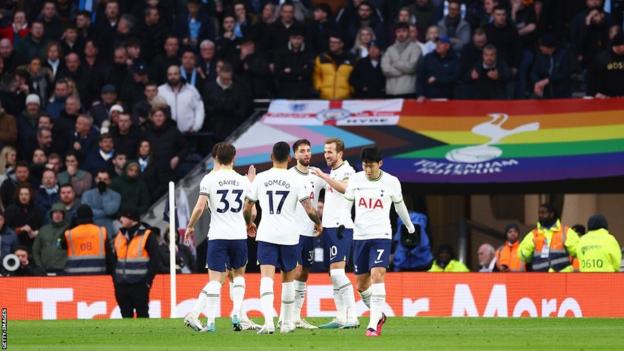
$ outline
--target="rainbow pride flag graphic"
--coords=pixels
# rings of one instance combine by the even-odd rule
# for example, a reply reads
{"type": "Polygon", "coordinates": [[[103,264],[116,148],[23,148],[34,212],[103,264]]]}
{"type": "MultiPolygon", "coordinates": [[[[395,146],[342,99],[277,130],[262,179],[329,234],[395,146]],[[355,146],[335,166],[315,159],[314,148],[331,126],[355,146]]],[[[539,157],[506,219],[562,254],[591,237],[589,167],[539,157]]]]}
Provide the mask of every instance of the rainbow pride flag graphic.
{"type": "Polygon", "coordinates": [[[324,140],[330,137],[342,137],[347,147],[344,156],[359,168],[359,151],[363,146],[378,145],[385,154],[383,168],[406,182],[423,183],[519,183],[615,177],[624,175],[624,99],[598,100],[573,99],[567,100],[483,101],[428,101],[420,104],[414,100],[395,100],[369,101],[276,101],[273,108],[235,143],[239,151],[237,165],[268,163],[271,146],[274,142],[283,140],[291,143],[302,137],[311,140],[318,165],[323,165],[321,161],[324,140]]]}

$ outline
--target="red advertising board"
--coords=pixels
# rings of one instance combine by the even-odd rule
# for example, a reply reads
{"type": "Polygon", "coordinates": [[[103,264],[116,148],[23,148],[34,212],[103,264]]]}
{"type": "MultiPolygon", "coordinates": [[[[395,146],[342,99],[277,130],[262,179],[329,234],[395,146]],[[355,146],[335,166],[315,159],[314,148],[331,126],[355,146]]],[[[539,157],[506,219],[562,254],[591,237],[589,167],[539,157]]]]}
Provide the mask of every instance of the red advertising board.
{"type": "MultiPolygon", "coordinates": [[[[624,289],[624,275],[616,273],[610,274],[573,273],[567,274],[527,273],[491,274],[485,273],[389,273],[386,277],[387,305],[384,310],[388,316],[416,316],[549,317],[624,317],[624,306],[621,302],[621,294],[624,289]]],[[[115,301],[112,281],[109,276],[84,276],[78,277],[0,278],[0,305],[7,308],[9,319],[91,319],[120,318],[119,310],[115,301]]],[[[334,316],[335,311],[332,296],[332,287],[327,274],[313,274],[309,279],[304,314],[310,317],[334,316]]],[[[207,275],[177,275],[177,316],[183,316],[190,311],[200,290],[207,282],[207,275]]],[[[169,279],[167,275],[159,275],[154,282],[150,295],[150,317],[170,317],[169,288],[169,279]]],[[[245,278],[247,286],[244,307],[251,317],[260,316],[259,285],[260,275],[250,274],[245,278]]],[[[226,285],[222,290],[221,316],[228,316],[232,307],[226,285]]],[[[367,313],[364,303],[357,298],[358,312],[363,315],[367,313]]],[[[280,283],[276,281],[275,296],[280,297],[280,283]]]]}

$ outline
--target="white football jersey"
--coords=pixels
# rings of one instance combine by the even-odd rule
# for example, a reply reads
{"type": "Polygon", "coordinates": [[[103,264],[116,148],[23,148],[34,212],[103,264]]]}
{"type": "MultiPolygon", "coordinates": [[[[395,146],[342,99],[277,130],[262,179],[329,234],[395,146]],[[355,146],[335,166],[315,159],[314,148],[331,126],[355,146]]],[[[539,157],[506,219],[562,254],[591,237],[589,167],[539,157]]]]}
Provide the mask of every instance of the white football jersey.
{"type": "Polygon", "coordinates": [[[272,168],[264,172],[259,173],[254,180],[251,190],[247,197],[252,201],[258,201],[262,210],[261,218],[257,233],[256,240],[281,245],[295,245],[299,243],[301,224],[297,214],[297,209],[300,205],[299,202],[309,198],[309,194],[301,181],[285,169],[272,168]]]}
{"type": "Polygon", "coordinates": [[[358,172],[350,179],[344,195],[345,199],[352,200],[356,209],[355,213],[354,232],[354,240],[381,239],[392,239],[392,229],[390,219],[390,208],[393,203],[399,203],[403,201],[401,186],[400,181],[394,176],[382,171],[379,179],[372,181],[367,178],[365,172],[358,172]]]}
{"type": "Polygon", "coordinates": [[[241,175],[233,170],[222,169],[211,172],[203,177],[200,183],[200,195],[205,195],[209,198],[208,203],[211,213],[211,218],[210,227],[208,235],[209,240],[221,239],[232,240],[247,239],[247,234],[246,225],[243,214],[243,210],[245,199],[251,188],[251,184],[247,177],[241,175]]]}
{"type": "MultiPolygon", "coordinates": [[[[323,213],[322,220],[322,226],[325,228],[337,228],[342,224],[347,228],[353,228],[353,223],[351,219],[346,223],[341,223],[341,217],[340,213],[342,209],[345,200],[343,194],[334,189],[329,184],[325,183],[325,192],[323,213]]],[[[331,170],[330,175],[331,178],[339,181],[348,181],[355,173],[354,169],[346,160],[337,168],[331,170]]]]}
{"type": "MultiPolygon", "coordinates": [[[[303,183],[306,189],[306,193],[308,193],[312,204],[315,209],[317,208],[319,194],[325,183],[322,179],[308,172],[303,174],[296,166],[289,169],[292,177],[297,178],[303,183]]],[[[300,226],[299,230],[301,234],[299,235],[313,237],[314,235],[314,222],[311,221],[302,205],[297,206],[297,215],[300,226]]]]}

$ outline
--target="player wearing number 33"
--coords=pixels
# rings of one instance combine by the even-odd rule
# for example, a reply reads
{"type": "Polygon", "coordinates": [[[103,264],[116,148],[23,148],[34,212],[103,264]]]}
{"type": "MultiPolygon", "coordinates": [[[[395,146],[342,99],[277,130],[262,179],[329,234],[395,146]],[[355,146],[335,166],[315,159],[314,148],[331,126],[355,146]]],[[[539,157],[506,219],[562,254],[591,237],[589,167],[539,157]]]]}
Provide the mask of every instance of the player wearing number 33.
{"type": "MultiPolygon", "coordinates": [[[[375,147],[362,149],[361,155],[363,171],[355,174],[349,181],[344,196],[346,200],[341,212],[342,219],[351,218],[351,209],[355,203],[354,238],[354,245],[353,258],[357,287],[364,302],[370,310],[370,318],[366,333],[367,336],[375,337],[381,335],[382,327],[386,320],[386,316],[382,311],[385,305],[386,296],[384,280],[384,276],[389,265],[392,237],[392,230],[389,216],[391,203],[396,211],[406,227],[401,230],[406,230],[410,233],[414,233],[415,229],[403,200],[401,185],[397,178],[380,170],[383,163],[379,150],[375,147]]],[[[345,228],[340,226],[339,231],[345,228]]]]}
{"type": "MultiPolygon", "coordinates": [[[[245,325],[250,324],[242,310],[242,305],[245,292],[245,283],[244,274],[248,256],[247,249],[247,236],[255,235],[255,226],[247,225],[243,216],[244,199],[252,186],[248,178],[239,174],[233,170],[234,159],[236,151],[233,145],[225,143],[218,143],[213,147],[212,154],[215,165],[213,171],[203,177],[200,183],[199,197],[188,224],[185,234],[187,240],[194,232],[194,227],[208,204],[211,214],[211,222],[208,234],[207,265],[209,272],[209,281],[202,290],[192,310],[184,319],[184,324],[197,331],[215,332],[215,319],[220,301],[220,291],[228,270],[232,272],[233,277],[230,294],[233,303],[232,326],[235,331],[246,329],[245,325]],[[206,308],[207,323],[204,328],[199,320],[199,315],[206,308]]],[[[250,167],[250,177],[256,172],[250,167]]]]}

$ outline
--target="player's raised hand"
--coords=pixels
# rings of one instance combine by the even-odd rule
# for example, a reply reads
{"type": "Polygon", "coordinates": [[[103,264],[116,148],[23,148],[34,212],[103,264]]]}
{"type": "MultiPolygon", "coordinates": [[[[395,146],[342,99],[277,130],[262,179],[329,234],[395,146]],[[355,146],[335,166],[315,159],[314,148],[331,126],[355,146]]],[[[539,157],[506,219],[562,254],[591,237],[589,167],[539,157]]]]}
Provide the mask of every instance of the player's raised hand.
{"type": "Polygon", "coordinates": [[[316,167],[309,167],[309,169],[312,174],[317,176],[323,179],[325,179],[327,176],[327,174],[325,173],[320,169],[316,167]]]}
{"type": "Polygon", "coordinates": [[[249,166],[247,174],[248,179],[249,179],[252,183],[255,178],[256,174],[256,169],[254,165],[253,164],[249,166]]]}
{"type": "Polygon", "coordinates": [[[257,231],[257,227],[255,223],[253,222],[251,222],[247,227],[247,235],[250,237],[255,238],[256,236],[257,231]]]}

